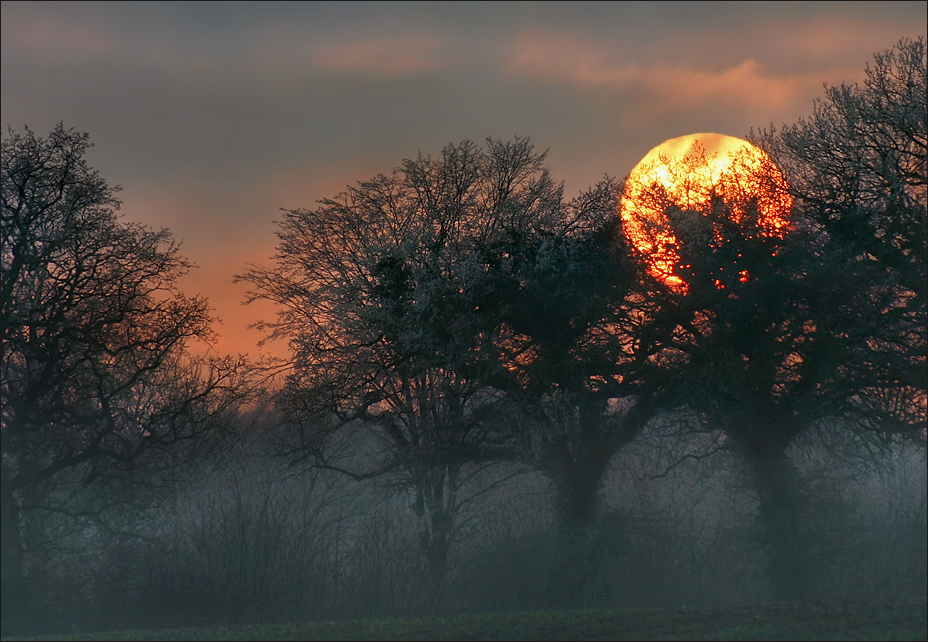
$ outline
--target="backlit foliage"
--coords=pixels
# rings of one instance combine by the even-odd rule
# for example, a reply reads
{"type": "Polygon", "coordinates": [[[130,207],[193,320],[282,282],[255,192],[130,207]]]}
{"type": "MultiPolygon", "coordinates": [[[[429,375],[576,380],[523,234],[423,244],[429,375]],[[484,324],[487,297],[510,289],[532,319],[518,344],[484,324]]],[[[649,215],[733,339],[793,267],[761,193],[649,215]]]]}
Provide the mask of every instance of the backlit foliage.
{"type": "MultiPolygon", "coordinates": [[[[759,228],[767,235],[780,238],[788,229],[792,200],[781,172],[766,154],[748,143],[738,148],[730,149],[723,155],[718,152],[708,152],[697,138],[686,155],[669,157],[652,151],[630,174],[622,197],[621,214],[624,231],[638,252],[647,257],[648,271],[655,278],[675,287],[684,285],[680,275],[674,271],[680,257],[677,247],[678,241],[672,230],[667,216],[669,208],[706,214],[723,203],[732,222],[739,225],[754,207],[759,213],[759,228]]],[[[722,232],[718,225],[714,225],[710,236],[705,239],[707,246],[722,242],[722,232]]],[[[746,271],[739,276],[747,279],[746,271]]]]}

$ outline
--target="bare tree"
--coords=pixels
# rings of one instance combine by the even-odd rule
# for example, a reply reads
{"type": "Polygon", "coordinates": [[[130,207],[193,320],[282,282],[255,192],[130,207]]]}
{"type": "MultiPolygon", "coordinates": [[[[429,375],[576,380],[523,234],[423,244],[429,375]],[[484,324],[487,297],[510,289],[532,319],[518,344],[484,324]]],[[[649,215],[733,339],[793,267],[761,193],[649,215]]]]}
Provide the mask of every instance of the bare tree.
{"type": "Polygon", "coordinates": [[[359,479],[396,471],[415,492],[415,508],[420,518],[421,546],[434,582],[440,585],[446,575],[448,552],[462,498],[458,495],[465,465],[515,455],[506,448],[498,426],[486,419],[486,409],[495,405],[498,397],[484,382],[490,365],[481,346],[481,296],[487,265],[481,252],[497,235],[515,232],[514,221],[528,228],[549,218],[561,195],[526,139],[508,143],[491,141],[486,151],[469,142],[446,147],[438,159],[419,156],[388,176],[380,175],[320,204],[317,209],[287,211],[282,222],[276,268],[254,268],[242,277],[258,286],[252,298],[267,298],[281,306],[277,320],[264,326],[275,336],[288,337],[294,357],[293,368],[280,400],[294,430],[288,445],[296,459],[311,457],[316,466],[337,468],[359,479]],[[368,448],[366,463],[337,464],[338,444],[347,440],[368,448]]]}
{"type": "MultiPolygon", "coordinates": [[[[335,466],[332,454],[349,431],[376,456],[367,468],[348,471],[358,477],[401,471],[415,490],[415,505],[422,519],[422,547],[437,582],[445,574],[448,549],[462,499],[458,494],[466,467],[494,460],[524,457],[528,431],[542,413],[526,413],[525,401],[534,395],[535,410],[554,404],[560,375],[541,375],[544,370],[584,358],[569,356],[581,334],[591,349],[597,341],[591,325],[571,329],[571,320],[585,313],[600,322],[619,266],[613,265],[606,227],[615,214],[615,186],[608,180],[568,203],[527,138],[506,142],[490,140],[483,150],[469,142],[446,147],[438,159],[421,156],[392,173],[357,185],[313,210],[287,211],[282,222],[276,268],[254,268],[242,277],[258,286],[252,297],[270,299],[282,307],[276,321],[265,325],[272,335],[288,337],[294,357],[293,370],[281,399],[291,412],[295,433],[290,445],[295,456],[313,455],[316,465],[335,466]],[[540,347],[557,352],[562,364],[539,354],[540,347]],[[582,281],[602,270],[589,287],[582,281]],[[584,313],[573,309],[575,302],[586,307],[584,313]]],[[[588,365],[562,375],[590,379],[592,366],[588,365]]],[[[594,499],[604,466],[598,465],[592,487],[594,499]]],[[[548,472],[557,477],[562,472],[547,454],[548,472]]],[[[551,426],[566,418],[548,414],[546,421],[551,426]]],[[[604,410],[606,397],[599,392],[597,412],[604,410]]]]}
{"type": "Polygon", "coordinates": [[[185,351],[190,340],[209,339],[211,318],[205,299],[182,295],[176,282],[189,268],[167,231],[154,231],[117,219],[115,190],[85,163],[88,136],[58,125],[47,139],[10,130],[2,145],[2,399],[2,459],[3,619],[5,628],[21,620],[27,605],[23,555],[31,543],[21,538],[21,511],[44,507],[79,516],[99,508],[72,503],[50,507],[35,502],[40,490],[67,478],[84,488],[96,481],[122,476],[155,461],[168,462],[186,442],[223,428],[223,418],[247,397],[243,360],[194,358],[185,351]]]}
{"type": "MultiPolygon", "coordinates": [[[[841,284],[839,297],[828,297],[806,324],[817,327],[818,343],[827,347],[815,358],[803,358],[802,369],[819,368],[809,381],[823,390],[823,376],[830,372],[831,413],[865,439],[887,440],[898,434],[924,444],[928,405],[928,340],[928,150],[928,108],[926,104],[928,69],[924,39],[900,40],[894,48],[875,55],[873,65],[867,65],[864,85],[825,86],[825,98],[815,102],[813,115],[794,124],[753,133],[751,138],[774,158],[782,169],[796,203],[795,212],[822,257],[815,279],[841,284]],[[831,335],[823,343],[821,333],[831,335]]],[[[793,559],[793,566],[801,570],[802,561],[793,559]]],[[[780,521],[794,522],[787,513],[780,521]]]]}
{"type": "Polygon", "coordinates": [[[928,417],[928,215],[928,58],[924,39],[902,39],[891,49],[874,55],[873,65],[867,64],[864,85],[825,86],[825,98],[815,102],[813,115],[794,124],[753,133],[752,139],[770,153],[783,170],[796,204],[796,212],[825,260],[815,278],[843,284],[840,297],[824,299],[833,305],[829,311],[820,306],[814,323],[830,334],[829,351],[813,362],[826,365],[819,373],[832,372],[831,412],[862,438],[880,443],[900,435],[924,444],[928,417]]]}

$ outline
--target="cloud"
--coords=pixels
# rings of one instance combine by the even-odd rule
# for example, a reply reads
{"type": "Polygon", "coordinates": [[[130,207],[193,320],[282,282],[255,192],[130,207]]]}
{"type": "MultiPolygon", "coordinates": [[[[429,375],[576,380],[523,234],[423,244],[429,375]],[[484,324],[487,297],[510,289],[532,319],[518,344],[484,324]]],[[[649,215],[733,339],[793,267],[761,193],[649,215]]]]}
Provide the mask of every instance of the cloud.
{"type": "Polygon", "coordinates": [[[375,38],[345,43],[328,44],[316,48],[312,55],[315,63],[321,70],[348,73],[367,74],[382,76],[402,75],[437,71],[453,63],[458,58],[448,54],[445,39],[435,36],[424,37],[384,38],[375,38]]]}
{"type": "MultiPolygon", "coordinates": [[[[784,24],[778,26],[776,39],[768,38],[767,48],[781,65],[788,63],[793,67],[812,68],[827,70],[841,64],[854,63],[854,69],[861,69],[873,54],[894,46],[901,36],[916,37],[926,35],[924,8],[921,16],[906,24],[893,20],[864,19],[856,16],[820,16],[798,25],[784,24]],[[849,60],[850,53],[855,51],[861,52],[861,57],[856,60],[849,60]]],[[[745,47],[750,47],[752,42],[763,42],[763,27],[757,27],[745,34],[745,47]]]]}
{"type": "Polygon", "coordinates": [[[900,36],[924,34],[924,3],[702,3],[564,3],[468,5],[453,3],[1,3],[4,122],[48,132],[59,120],[92,134],[92,161],[111,182],[123,184],[126,218],[171,227],[185,243],[182,251],[204,267],[190,274],[189,291],[208,293],[224,321],[223,340],[243,351],[253,334],[243,328],[259,315],[239,305],[246,286],[230,282],[247,261],[266,262],[273,253],[277,207],[306,207],[421,151],[434,154],[450,141],[530,133],[541,149],[550,147],[552,168],[574,194],[607,174],[624,175],[654,144],[685,133],[714,131],[743,137],[751,126],[794,121],[822,94],[822,83],[858,82],[872,53],[892,46],[900,36]]]}
{"type": "Polygon", "coordinates": [[[59,60],[75,58],[86,61],[96,59],[117,50],[120,44],[99,30],[91,27],[66,24],[57,19],[38,15],[20,18],[15,30],[4,31],[4,39],[9,38],[16,47],[30,55],[59,60]]]}
{"type": "Polygon", "coordinates": [[[204,55],[202,48],[193,47],[178,36],[173,36],[155,28],[147,31],[120,30],[118,22],[113,20],[94,20],[94,12],[71,14],[61,12],[52,2],[46,11],[11,16],[15,21],[15,28],[3,28],[3,54],[18,66],[43,67],[54,72],[80,70],[83,74],[95,69],[110,73],[117,69],[131,69],[133,73],[185,74],[190,73],[203,75],[215,72],[219,67],[215,59],[204,55]]]}
{"type": "Polygon", "coordinates": [[[646,114],[662,105],[684,105],[692,107],[729,103],[778,109],[795,102],[798,97],[821,87],[821,73],[777,73],[751,57],[729,66],[715,67],[660,62],[623,64],[616,62],[608,49],[591,44],[579,35],[534,31],[521,35],[511,46],[505,70],[511,75],[531,77],[540,80],[567,83],[584,90],[598,90],[634,94],[639,113],[646,114]]]}
{"type": "Polygon", "coordinates": [[[321,34],[307,35],[285,31],[281,36],[273,38],[263,35],[245,57],[251,71],[270,70],[274,73],[296,78],[319,72],[330,76],[390,78],[440,71],[458,61],[459,57],[451,52],[449,39],[437,34],[407,32],[389,36],[355,36],[350,39],[333,40],[330,36],[321,34]]]}

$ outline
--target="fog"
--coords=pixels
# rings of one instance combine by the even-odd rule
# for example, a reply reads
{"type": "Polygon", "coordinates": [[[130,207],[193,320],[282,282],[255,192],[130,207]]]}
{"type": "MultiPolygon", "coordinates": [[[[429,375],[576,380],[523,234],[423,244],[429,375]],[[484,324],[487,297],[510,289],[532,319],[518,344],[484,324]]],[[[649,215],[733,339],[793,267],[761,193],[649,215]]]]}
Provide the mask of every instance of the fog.
{"type": "MultiPolygon", "coordinates": [[[[138,512],[124,487],[109,489],[121,500],[100,511],[106,490],[95,490],[95,520],[36,510],[23,523],[36,545],[27,556],[27,572],[37,605],[33,628],[45,632],[137,628],[529,610],[755,603],[773,599],[765,574],[767,555],[758,516],[758,500],[740,457],[719,434],[685,431],[653,420],[640,438],[614,456],[600,492],[596,525],[567,543],[556,522],[552,487],[545,476],[517,464],[501,463],[464,470],[446,577],[438,587],[430,581],[420,546],[423,521],[407,479],[393,473],[358,482],[338,472],[309,468],[275,456],[273,420],[256,412],[242,420],[249,438],[222,445],[190,467],[174,470],[180,483],[144,491],[146,510],[138,512]]],[[[803,492],[802,532],[809,540],[812,598],[866,598],[924,594],[926,583],[926,463],[924,443],[859,444],[850,434],[826,426],[810,432],[789,449],[790,460],[799,472],[803,492]]]]}

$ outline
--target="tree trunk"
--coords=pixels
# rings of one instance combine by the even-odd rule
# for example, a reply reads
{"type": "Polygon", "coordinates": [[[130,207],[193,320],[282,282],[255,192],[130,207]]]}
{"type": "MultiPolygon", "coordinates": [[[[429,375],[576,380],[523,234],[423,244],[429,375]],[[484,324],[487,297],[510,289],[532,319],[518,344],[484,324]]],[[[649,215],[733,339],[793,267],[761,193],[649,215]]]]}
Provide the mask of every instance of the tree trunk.
{"type": "Polygon", "coordinates": [[[549,582],[549,602],[552,607],[607,605],[609,594],[606,567],[608,559],[619,552],[617,547],[623,536],[613,531],[621,527],[616,519],[604,524],[600,514],[599,495],[607,469],[615,454],[633,440],[650,418],[652,403],[636,400],[623,418],[609,413],[606,405],[598,403],[578,404],[575,429],[547,444],[542,451],[541,467],[553,482],[556,492],[558,523],[552,571],[549,582]]]}
{"type": "Polygon", "coordinates": [[[577,433],[565,439],[549,444],[544,456],[544,468],[553,483],[556,496],[557,525],[547,599],[551,608],[566,608],[607,604],[608,598],[608,583],[603,582],[604,563],[612,551],[605,550],[600,544],[600,539],[615,540],[614,533],[600,533],[599,493],[602,487],[604,475],[612,458],[624,443],[616,440],[614,434],[589,431],[585,433],[577,433]]]}
{"type": "Polygon", "coordinates": [[[558,466],[549,473],[553,478],[557,501],[558,529],[555,537],[551,572],[549,579],[547,599],[551,608],[564,608],[590,606],[607,598],[601,582],[596,581],[602,570],[603,552],[596,544],[599,509],[599,494],[605,470],[611,458],[611,452],[607,454],[602,450],[588,449],[579,457],[570,457],[568,452],[562,450],[557,458],[558,466]]]}
{"type": "Polygon", "coordinates": [[[557,496],[557,507],[561,531],[583,533],[594,527],[599,517],[598,500],[604,475],[614,455],[634,439],[650,418],[653,402],[635,399],[623,417],[609,413],[605,400],[598,399],[591,403],[578,403],[575,429],[546,444],[542,451],[541,468],[553,480],[557,496]]]}
{"type": "Polygon", "coordinates": [[[421,551],[425,559],[434,607],[440,602],[449,570],[448,558],[452,540],[454,522],[457,514],[458,466],[451,465],[428,469],[416,485],[417,494],[415,507],[420,523],[419,534],[421,551]]]}
{"type": "Polygon", "coordinates": [[[580,534],[588,532],[595,524],[598,515],[599,493],[602,486],[604,474],[614,452],[603,444],[599,447],[595,444],[583,444],[577,454],[572,453],[569,445],[565,444],[549,457],[550,465],[548,470],[555,486],[560,531],[580,534]]]}
{"type": "Polygon", "coordinates": [[[20,529],[19,510],[12,491],[6,488],[2,488],[2,532],[0,542],[2,549],[2,596],[2,616],[0,620],[3,634],[7,635],[21,630],[26,625],[27,607],[28,603],[23,556],[23,550],[20,529]]]}
{"type": "Polygon", "coordinates": [[[805,598],[811,593],[813,576],[810,569],[812,541],[804,522],[807,509],[807,499],[802,492],[798,472],[783,450],[777,452],[748,456],[753,476],[753,483],[759,499],[759,513],[762,531],[761,538],[767,553],[766,577],[772,588],[776,600],[795,600],[805,598]]]}

